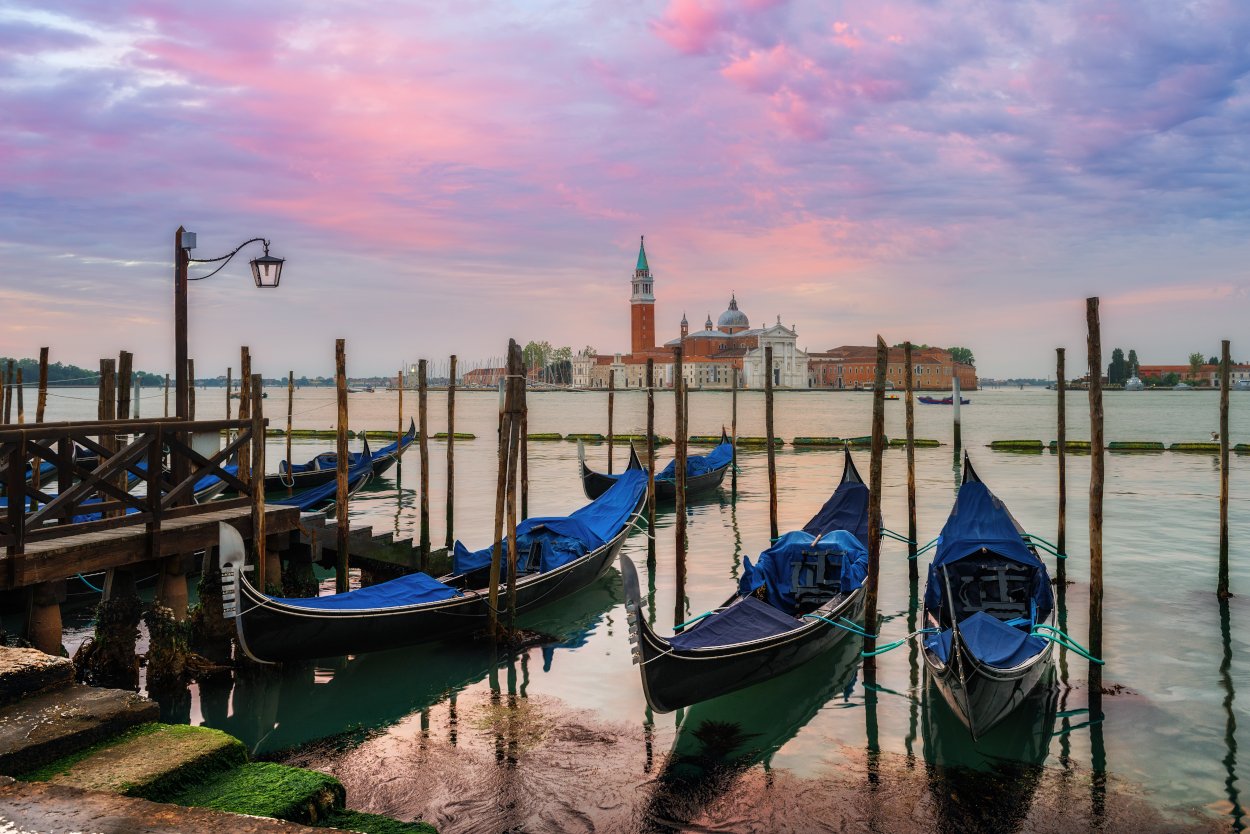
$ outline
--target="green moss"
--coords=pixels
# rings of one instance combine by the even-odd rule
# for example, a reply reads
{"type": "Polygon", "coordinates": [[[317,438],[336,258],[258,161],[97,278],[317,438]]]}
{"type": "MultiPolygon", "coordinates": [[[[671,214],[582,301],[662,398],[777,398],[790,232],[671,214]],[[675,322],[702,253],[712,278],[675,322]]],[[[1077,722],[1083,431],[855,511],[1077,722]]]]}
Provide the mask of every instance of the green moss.
{"type": "Polygon", "coordinates": [[[1195,452],[1216,453],[1220,452],[1220,444],[1217,442],[1185,442],[1181,443],[1173,443],[1169,448],[1170,451],[1186,452],[1195,452]]]}
{"type": "Polygon", "coordinates": [[[1165,451],[1165,444],[1161,442],[1131,441],[1113,441],[1108,444],[1109,451],[1165,451]]]}
{"type": "MultiPolygon", "coordinates": [[[[719,445],[721,441],[721,435],[694,435],[688,437],[688,443],[695,445],[719,445]]],[[[640,438],[645,440],[645,435],[640,438]]]]}
{"type": "MultiPolygon", "coordinates": [[[[737,440],[738,446],[763,446],[767,445],[767,438],[763,437],[749,436],[740,436],[737,440]]],[[[774,447],[781,447],[785,442],[780,438],[774,438],[774,447]]]]}
{"type": "Polygon", "coordinates": [[[436,834],[436,829],[427,823],[421,822],[403,822],[384,816],[349,810],[336,810],[329,815],[324,822],[325,826],[348,831],[363,832],[363,834],[436,834]]]}
{"type": "Polygon", "coordinates": [[[21,781],[47,781],[58,775],[67,771],[80,762],[99,751],[130,740],[154,733],[168,726],[157,722],[152,722],[134,727],[118,735],[65,756],[39,768],[16,776],[21,781]]]}
{"type": "Polygon", "coordinates": [[[601,442],[605,440],[604,435],[597,433],[572,433],[565,436],[565,440],[572,441],[576,441],[601,442]]]}
{"type": "Polygon", "coordinates": [[[1008,440],[993,440],[990,445],[991,450],[1008,451],[1034,451],[1039,452],[1044,449],[1043,442],[1038,440],[1010,439],[1008,440]]]}
{"type": "Polygon", "coordinates": [[[564,436],[559,433],[551,432],[549,433],[531,433],[527,435],[527,439],[533,441],[555,441],[562,440],[564,436]]]}
{"type": "Polygon", "coordinates": [[[794,447],[841,447],[844,441],[838,437],[804,436],[806,437],[795,437],[791,442],[794,447]]]}
{"type": "MultiPolygon", "coordinates": [[[[913,438],[913,444],[915,448],[936,448],[942,445],[938,440],[933,439],[913,438]]],[[[905,438],[893,438],[889,440],[889,446],[899,448],[907,446],[905,438]]]]}
{"type": "MultiPolygon", "coordinates": [[[[476,435],[472,433],[458,432],[454,432],[454,439],[459,440],[471,440],[476,439],[476,435]]],[[[433,435],[434,439],[444,440],[448,439],[449,436],[447,432],[440,432],[433,435]]]]}
{"type": "Polygon", "coordinates": [[[1250,444],[1237,444],[1233,449],[1233,451],[1239,454],[1250,454],[1250,444]]]}
{"type": "MultiPolygon", "coordinates": [[[[1091,442],[1087,440],[1065,440],[1065,453],[1086,454],[1091,453],[1091,442]]],[[[1057,453],[1057,441],[1052,440],[1049,445],[1050,450],[1057,453]]]]}
{"type": "Polygon", "coordinates": [[[210,808],[224,811],[270,817],[308,824],[324,821],[331,812],[344,808],[345,789],[337,779],[322,773],[271,763],[257,761],[205,779],[164,800],[175,804],[210,808]]]}
{"type": "Polygon", "coordinates": [[[367,439],[394,440],[397,436],[396,431],[382,430],[366,430],[363,434],[367,439]]]}

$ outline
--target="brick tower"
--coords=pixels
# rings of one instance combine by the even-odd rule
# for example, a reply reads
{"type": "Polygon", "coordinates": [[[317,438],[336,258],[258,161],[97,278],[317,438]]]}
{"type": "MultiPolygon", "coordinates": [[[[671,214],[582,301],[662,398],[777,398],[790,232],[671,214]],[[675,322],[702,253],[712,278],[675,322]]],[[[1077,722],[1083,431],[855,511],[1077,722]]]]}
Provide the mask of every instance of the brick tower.
{"type": "Polygon", "coordinates": [[[631,313],[631,349],[634,354],[654,349],[655,339],[653,279],[650,272],[645,250],[644,239],[640,237],[640,249],[632,280],[631,313]]]}

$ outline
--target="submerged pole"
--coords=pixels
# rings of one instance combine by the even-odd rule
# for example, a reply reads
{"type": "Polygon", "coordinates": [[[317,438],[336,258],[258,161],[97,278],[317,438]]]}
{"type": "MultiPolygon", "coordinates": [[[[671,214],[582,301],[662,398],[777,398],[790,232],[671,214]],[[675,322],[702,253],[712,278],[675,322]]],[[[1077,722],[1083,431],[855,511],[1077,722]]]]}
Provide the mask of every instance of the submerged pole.
{"type": "MultiPolygon", "coordinates": [[[[1057,383],[1056,387],[1057,397],[1057,433],[1056,448],[1058,459],[1058,522],[1056,545],[1057,552],[1066,554],[1066,507],[1067,499],[1066,466],[1066,348],[1056,348],[1057,361],[1056,370],[1057,383]]],[[[1061,585],[1066,584],[1066,559],[1057,558],[1056,582],[1061,585]]]]}
{"type": "Polygon", "coordinates": [[[350,589],[349,574],[349,532],[348,509],[349,492],[348,475],[348,406],[345,343],[345,339],[336,339],[335,346],[337,409],[336,438],[336,529],[337,536],[336,551],[336,593],[344,593],[350,589]]]}
{"type": "Polygon", "coordinates": [[[457,355],[450,355],[447,401],[448,412],[447,463],[446,479],[447,483],[446,504],[446,528],[445,545],[450,551],[454,543],[454,453],[455,431],[455,396],[457,373],[457,355]]]}
{"type": "Polygon", "coordinates": [[[676,570],[675,625],[685,621],[685,608],[684,604],[686,564],[686,495],[687,439],[684,388],[683,349],[679,346],[674,349],[675,459],[675,564],[676,570]]]}
{"type": "MultiPolygon", "coordinates": [[[[1089,507],[1090,585],[1089,612],[1089,651],[1094,657],[1103,658],[1102,634],[1103,590],[1103,545],[1102,541],[1104,474],[1104,450],[1101,346],[1098,297],[1087,298],[1087,340],[1089,383],[1088,395],[1091,426],[1091,447],[1089,507]]],[[[1091,719],[1101,717],[1101,665],[1091,662],[1089,670],[1090,697],[1099,707],[1090,706],[1091,719]]]]}
{"type": "Polygon", "coordinates": [[[608,451],[607,474],[613,474],[614,450],[614,403],[615,381],[615,369],[610,365],[607,405],[608,415],[608,426],[607,430],[608,438],[608,451]]]}
{"type": "Polygon", "coordinates": [[[766,445],[769,491],[770,541],[776,541],[779,535],[774,432],[773,367],[773,346],[769,345],[764,348],[765,399],[766,445]]]}
{"type": "Polygon", "coordinates": [[[654,420],[655,416],[654,405],[654,359],[648,358],[646,362],[647,410],[647,447],[648,491],[647,505],[648,521],[648,548],[649,562],[653,565],[656,547],[655,536],[656,499],[655,494],[655,431],[654,420]]]}
{"type": "Polygon", "coordinates": [[[418,363],[418,402],[420,474],[420,542],[419,565],[422,571],[427,569],[430,552],[430,530],[428,423],[428,371],[427,360],[421,358],[418,363]]]}
{"type": "Polygon", "coordinates": [[[908,520],[908,533],[909,581],[913,586],[918,582],[917,541],[918,532],[916,494],[914,428],[914,380],[913,347],[911,341],[905,341],[904,346],[905,424],[906,444],[908,520]]]}
{"type": "Polygon", "coordinates": [[[1231,596],[1229,585],[1229,535],[1228,520],[1229,498],[1229,398],[1230,376],[1230,340],[1222,340],[1221,344],[1219,421],[1220,443],[1219,549],[1219,563],[1217,589],[1217,594],[1220,599],[1226,599],[1231,596]]]}
{"type": "MultiPolygon", "coordinates": [[[[878,582],[882,534],[881,503],[883,456],[885,440],[884,425],[884,399],[888,360],[888,350],[883,339],[878,335],[875,380],[873,393],[872,431],[869,492],[868,565],[864,584],[865,590],[864,653],[875,651],[875,633],[877,625],[878,591],[878,582]]],[[[865,674],[875,673],[875,656],[864,657],[865,674]]]]}

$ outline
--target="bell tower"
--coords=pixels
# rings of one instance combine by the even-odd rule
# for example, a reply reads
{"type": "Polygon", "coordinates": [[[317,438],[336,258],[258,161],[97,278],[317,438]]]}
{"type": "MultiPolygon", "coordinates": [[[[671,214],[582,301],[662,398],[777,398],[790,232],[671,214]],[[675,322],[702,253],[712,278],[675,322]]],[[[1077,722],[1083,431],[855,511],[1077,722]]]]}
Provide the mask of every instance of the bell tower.
{"type": "Polygon", "coordinates": [[[649,267],[645,250],[645,239],[640,237],[640,249],[632,280],[631,311],[631,349],[634,354],[654,349],[655,340],[653,280],[649,267]]]}

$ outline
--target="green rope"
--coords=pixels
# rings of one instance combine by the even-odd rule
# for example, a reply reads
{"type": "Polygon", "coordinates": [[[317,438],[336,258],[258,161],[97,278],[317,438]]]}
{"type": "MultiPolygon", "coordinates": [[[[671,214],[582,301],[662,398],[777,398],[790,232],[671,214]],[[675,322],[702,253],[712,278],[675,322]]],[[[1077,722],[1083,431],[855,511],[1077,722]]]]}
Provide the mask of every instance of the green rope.
{"type": "Polygon", "coordinates": [[[674,627],[674,630],[681,629],[712,615],[717,612],[712,611],[708,611],[693,618],[674,627]]]}
{"type": "Polygon", "coordinates": [[[93,591],[99,593],[103,593],[103,589],[95,586],[80,573],[76,574],[77,578],[93,591]]]}
{"type": "Polygon", "coordinates": [[[883,527],[881,533],[882,538],[890,538],[906,544],[915,544],[917,543],[908,538],[883,527]]]}
{"type": "Polygon", "coordinates": [[[909,559],[914,559],[936,546],[940,537],[936,538],[917,550],[916,554],[909,555],[909,559]]]}
{"type": "Polygon", "coordinates": [[[1036,547],[1040,547],[1045,551],[1050,553],[1058,558],[1064,559],[1068,558],[1067,554],[1059,552],[1055,546],[1043,538],[1026,533],[1022,536],[1028,543],[1036,547]]]}
{"type": "Polygon", "coordinates": [[[888,644],[878,649],[871,652],[861,652],[861,657],[872,657],[880,655],[897,648],[905,644],[916,636],[924,634],[939,633],[941,629],[935,628],[925,628],[912,633],[901,639],[888,644]]]}
{"type": "Polygon", "coordinates": [[[805,614],[804,617],[813,618],[835,626],[867,638],[876,639],[877,635],[868,633],[854,622],[844,617],[840,617],[841,622],[829,619],[816,614],[805,614]]]}
{"type": "Polygon", "coordinates": [[[1058,644],[1099,665],[1104,665],[1105,661],[1095,657],[1086,649],[1078,644],[1069,636],[1060,630],[1047,625],[1040,624],[1033,627],[1030,634],[1058,644]],[[1054,632],[1049,634],[1043,632],[1054,632]]]}

